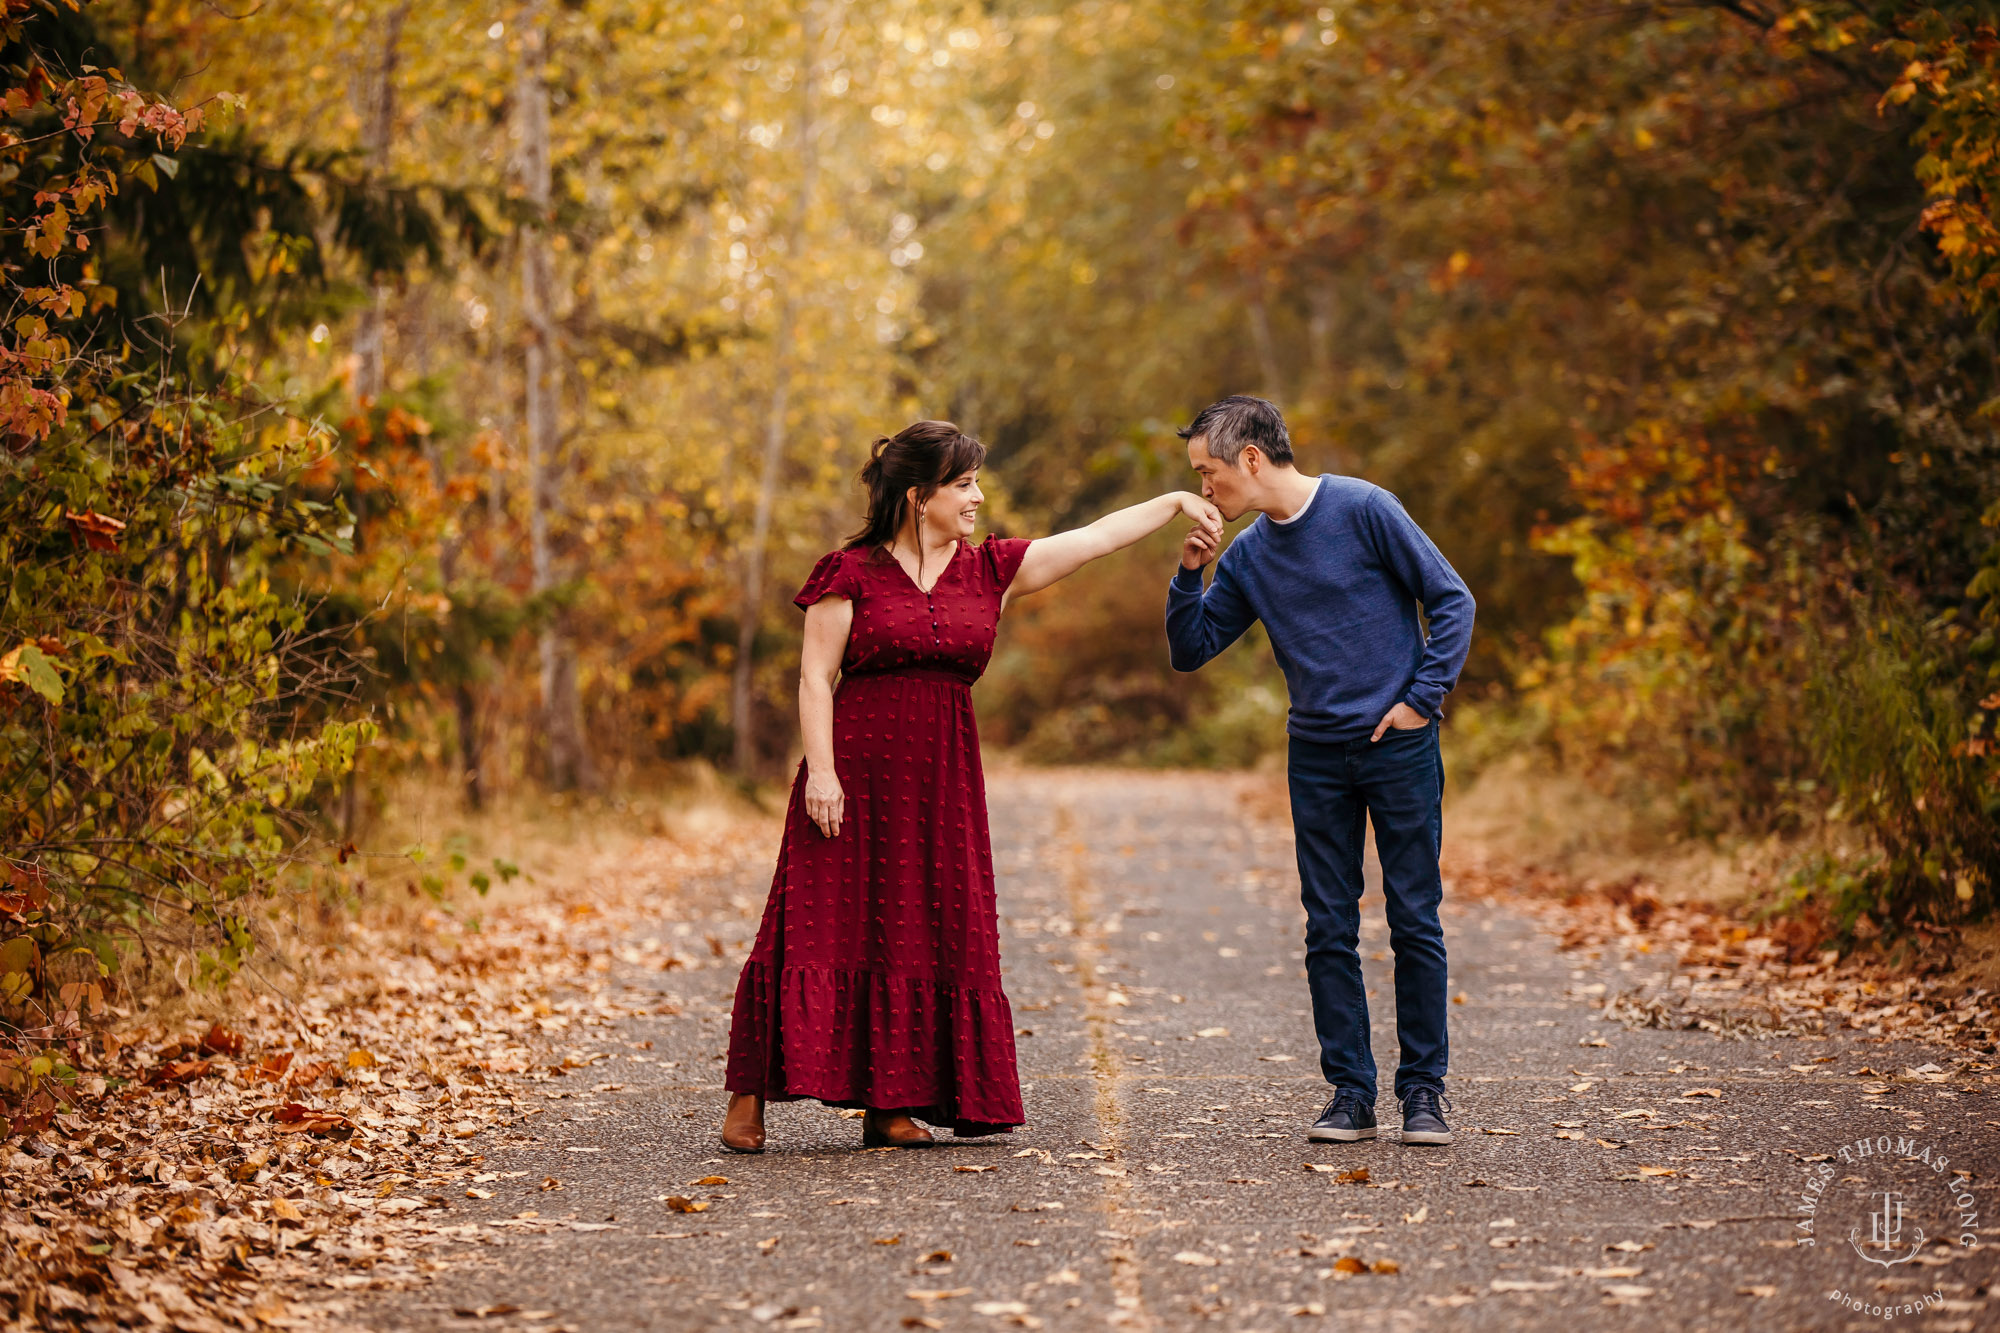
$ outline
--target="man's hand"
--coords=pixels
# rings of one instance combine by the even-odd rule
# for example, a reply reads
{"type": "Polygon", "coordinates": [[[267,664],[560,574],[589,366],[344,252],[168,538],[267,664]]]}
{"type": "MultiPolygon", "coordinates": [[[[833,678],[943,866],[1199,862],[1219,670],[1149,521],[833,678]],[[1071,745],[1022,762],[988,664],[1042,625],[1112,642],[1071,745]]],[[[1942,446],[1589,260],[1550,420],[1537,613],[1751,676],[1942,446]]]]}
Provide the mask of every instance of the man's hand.
{"type": "Polygon", "coordinates": [[[1197,570],[1205,567],[1217,558],[1220,548],[1220,533],[1212,534],[1203,527],[1198,526],[1190,530],[1184,541],[1180,559],[1181,568],[1192,570],[1197,570]]]}
{"type": "Polygon", "coordinates": [[[1380,721],[1371,737],[1371,742],[1378,742],[1390,729],[1401,730],[1421,729],[1429,725],[1429,719],[1405,703],[1398,702],[1380,721]]]}

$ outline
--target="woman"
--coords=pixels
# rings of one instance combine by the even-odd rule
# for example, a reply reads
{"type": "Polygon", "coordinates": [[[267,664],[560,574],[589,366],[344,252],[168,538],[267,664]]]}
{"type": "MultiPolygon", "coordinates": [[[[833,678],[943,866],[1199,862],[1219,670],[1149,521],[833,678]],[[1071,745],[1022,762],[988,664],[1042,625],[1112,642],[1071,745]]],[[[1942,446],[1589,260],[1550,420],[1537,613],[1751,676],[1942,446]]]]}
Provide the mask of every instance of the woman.
{"type": "Polygon", "coordinates": [[[985,447],[947,422],[920,421],[877,443],[860,477],[868,492],[867,523],[846,547],[822,558],[795,601],[807,611],[799,698],[805,756],[794,785],[770,898],[736,993],[725,1086],[731,1094],[721,1139],[732,1152],[762,1152],[764,1102],[809,1097],[838,1107],[863,1108],[864,1145],[923,1146],[933,1140],[918,1118],[968,1136],[1003,1132],[1022,1122],[1010,1007],[1001,987],[993,875],[979,751],[969,690],[990,659],[998,620],[1009,601],[1057,582],[1091,560],[1130,545],[1184,513],[1213,535],[1221,533],[1220,513],[1197,495],[1175,492],[1105,516],[1084,528],[1034,541],[994,538],[972,546],[985,447]]]}

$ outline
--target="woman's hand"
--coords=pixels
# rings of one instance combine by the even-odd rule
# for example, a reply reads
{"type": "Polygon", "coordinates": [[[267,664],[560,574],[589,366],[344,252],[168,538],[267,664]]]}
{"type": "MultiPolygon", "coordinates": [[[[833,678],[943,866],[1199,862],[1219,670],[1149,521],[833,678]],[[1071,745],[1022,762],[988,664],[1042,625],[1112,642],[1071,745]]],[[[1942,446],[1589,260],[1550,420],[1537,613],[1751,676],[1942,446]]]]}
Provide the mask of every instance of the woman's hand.
{"type": "Polygon", "coordinates": [[[1190,492],[1175,492],[1182,513],[1197,525],[1213,542],[1219,539],[1223,530],[1222,516],[1216,507],[1200,495],[1190,492]]]}
{"type": "Polygon", "coordinates": [[[838,836],[844,815],[844,792],[836,776],[830,772],[823,774],[809,766],[804,795],[805,806],[808,816],[820,829],[829,838],[838,836]]]}

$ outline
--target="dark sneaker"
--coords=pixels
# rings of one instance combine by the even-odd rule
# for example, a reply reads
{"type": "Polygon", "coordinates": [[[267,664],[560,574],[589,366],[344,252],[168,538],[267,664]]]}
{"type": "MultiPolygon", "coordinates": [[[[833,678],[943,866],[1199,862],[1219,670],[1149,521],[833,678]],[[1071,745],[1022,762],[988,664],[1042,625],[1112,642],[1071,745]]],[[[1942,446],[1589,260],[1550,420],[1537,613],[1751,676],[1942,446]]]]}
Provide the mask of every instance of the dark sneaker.
{"type": "Polygon", "coordinates": [[[1402,1100],[1403,1125],[1401,1135],[1401,1143],[1419,1145],[1450,1145],[1454,1140],[1439,1105],[1449,1109],[1449,1102],[1440,1089],[1427,1085],[1417,1085],[1402,1100]]]}
{"type": "Polygon", "coordinates": [[[1378,1129],[1372,1106],[1363,1101],[1362,1094],[1352,1089],[1339,1089],[1308,1133],[1309,1140],[1319,1142],[1349,1142],[1377,1138],[1378,1129]]]}

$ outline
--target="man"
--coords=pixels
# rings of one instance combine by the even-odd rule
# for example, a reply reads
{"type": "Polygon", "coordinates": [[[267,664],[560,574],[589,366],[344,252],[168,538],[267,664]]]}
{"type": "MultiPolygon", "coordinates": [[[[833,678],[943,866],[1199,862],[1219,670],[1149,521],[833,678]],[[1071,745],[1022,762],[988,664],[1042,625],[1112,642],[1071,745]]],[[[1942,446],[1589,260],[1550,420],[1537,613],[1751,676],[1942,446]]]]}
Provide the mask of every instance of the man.
{"type": "Polygon", "coordinates": [[[1290,689],[1288,778],[1307,927],[1306,960],[1323,1073],[1335,1093],[1307,1136],[1314,1141],[1345,1142],[1376,1138],[1376,1078],[1365,989],[1357,949],[1365,819],[1374,825],[1394,955],[1396,1008],[1401,1057],[1395,1078],[1404,1144],[1450,1144],[1442,1084],[1447,1065],[1447,963],[1439,915],[1443,772],[1437,735],[1443,697],[1453,688],[1468,652],[1475,601],[1449,563],[1388,491],[1356,478],[1299,472],[1279,409],[1258,397],[1230,396],[1203,410],[1180,434],[1207,497],[1228,521],[1254,509],[1261,516],[1230,543],[1205,594],[1202,569],[1218,559],[1219,538],[1191,531],[1169,591],[1167,629],[1174,668],[1193,672],[1262,620],[1290,689]]]}

